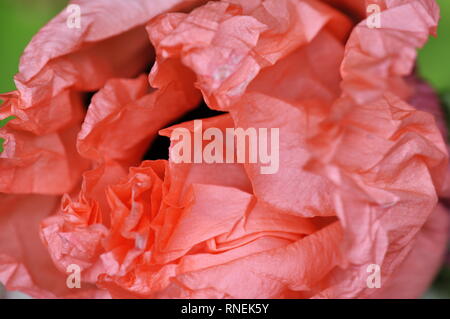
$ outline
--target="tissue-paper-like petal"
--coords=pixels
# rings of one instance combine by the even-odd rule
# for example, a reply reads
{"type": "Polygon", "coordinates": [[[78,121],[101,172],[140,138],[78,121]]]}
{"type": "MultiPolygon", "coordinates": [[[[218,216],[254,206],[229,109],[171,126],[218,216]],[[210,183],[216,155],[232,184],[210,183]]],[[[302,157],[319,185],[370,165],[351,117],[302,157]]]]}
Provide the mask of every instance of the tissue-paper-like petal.
{"type": "Polygon", "coordinates": [[[25,50],[20,62],[19,71],[15,78],[16,85],[20,93],[20,103],[26,107],[30,107],[52,98],[63,90],[68,88],[84,91],[92,91],[100,89],[109,78],[135,76],[142,72],[152,60],[151,46],[145,36],[144,24],[154,17],[166,11],[188,9],[201,3],[201,0],[165,0],[151,1],[139,0],[130,2],[118,0],[103,0],[97,1],[83,0],[71,1],[71,6],[64,10],[44,27],[32,40],[25,50]],[[72,18],[79,19],[79,28],[71,22],[72,18]],[[79,16],[73,17],[77,12],[79,16]]]}
{"type": "Polygon", "coordinates": [[[60,102],[68,107],[62,107],[60,115],[55,112],[58,105],[52,105],[53,112],[47,113],[48,109],[41,112],[28,114],[17,110],[18,99],[16,94],[10,94],[0,109],[1,117],[15,116],[16,117],[0,130],[0,135],[4,140],[4,149],[0,156],[0,191],[6,193],[17,193],[60,194],[71,191],[79,181],[81,172],[88,167],[88,163],[81,158],[77,152],[75,145],[77,135],[80,128],[82,117],[80,96],[71,96],[66,90],[63,99],[57,99],[56,103],[60,102]],[[47,126],[47,131],[40,132],[39,127],[47,126]],[[55,124],[46,124],[50,121],[55,124]]]}
{"type": "Polygon", "coordinates": [[[158,66],[168,59],[179,59],[197,74],[197,85],[201,90],[210,108],[226,109],[240,98],[248,85],[263,68],[272,65],[298,48],[310,42],[325,26],[337,37],[343,38],[350,28],[351,23],[345,16],[330,7],[316,1],[269,0],[260,2],[257,6],[246,7],[245,1],[231,1],[211,2],[187,14],[176,13],[163,15],[153,20],[146,27],[158,55],[150,79],[154,81],[161,75],[158,66]]]}
{"type": "Polygon", "coordinates": [[[148,146],[157,135],[159,130],[197,105],[200,99],[199,92],[193,88],[192,83],[184,83],[183,79],[175,79],[168,85],[155,90],[149,87],[147,76],[142,75],[135,79],[111,79],[93,98],[81,130],[78,136],[78,150],[84,157],[94,160],[101,161],[107,159],[122,161],[129,164],[136,164],[143,155],[148,146]]]}

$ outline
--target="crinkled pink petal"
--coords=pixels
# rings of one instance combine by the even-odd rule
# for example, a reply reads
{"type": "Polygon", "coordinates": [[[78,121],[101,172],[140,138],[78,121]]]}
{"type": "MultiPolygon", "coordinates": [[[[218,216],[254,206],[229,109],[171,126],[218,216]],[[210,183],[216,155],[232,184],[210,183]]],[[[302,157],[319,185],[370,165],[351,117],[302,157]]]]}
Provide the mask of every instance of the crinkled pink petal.
{"type": "Polygon", "coordinates": [[[380,98],[385,91],[390,90],[402,97],[406,96],[408,92],[402,77],[410,74],[417,54],[416,50],[424,45],[431,33],[435,32],[439,16],[439,9],[434,0],[411,0],[407,1],[397,0],[385,0],[380,2],[385,5],[386,9],[380,13],[381,28],[369,28],[365,19],[354,28],[346,45],[345,56],[342,62],[341,71],[343,78],[342,87],[346,94],[359,104],[363,104],[380,98]]]}
{"type": "Polygon", "coordinates": [[[108,0],[93,1],[87,0],[79,0],[70,2],[81,7],[81,25],[80,29],[68,27],[69,12],[63,11],[43,28],[32,40],[25,50],[19,66],[19,72],[15,79],[16,85],[20,93],[20,101],[25,107],[30,107],[53,97],[68,88],[85,91],[92,91],[101,88],[109,78],[134,76],[142,72],[151,61],[152,57],[150,44],[144,35],[145,31],[143,25],[157,15],[172,10],[188,9],[203,2],[202,0],[164,0],[152,1],[138,0],[134,1],[108,0]]]}
{"type": "Polygon", "coordinates": [[[93,98],[82,127],[78,137],[78,150],[84,157],[99,161],[107,159],[121,161],[130,165],[136,163],[140,160],[148,146],[157,135],[158,130],[196,106],[200,99],[199,92],[195,90],[191,83],[187,83],[182,79],[173,81],[166,86],[153,90],[148,86],[147,76],[143,75],[135,79],[114,79],[109,81],[93,98]]]}
{"type": "MultiPolygon", "coordinates": [[[[15,111],[16,96],[6,100],[2,108],[1,115],[6,117],[11,115],[17,117],[1,130],[0,134],[5,139],[4,150],[0,155],[0,191],[7,193],[28,193],[51,194],[60,194],[71,191],[79,181],[81,172],[88,167],[88,163],[80,157],[75,148],[76,137],[80,128],[81,116],[80,108],[81,108],[80,100],[76,98],[68,100],[64,100],[75,113],[64,114],[64,108],[60,116],[67,115],[69,120],[62,119],[63,127],[55,126],[48,132],[36,135],[33,131],[33,120],[29,121],[29,115],[15,111]]],[[[49,115],[39,112],[36,117],[52,118],[55,122],[60,121],[56,114],[49,115]]]]}
{"type": "Polygon", "coordinates": [[[341,93],[340,86],[341,78],[339,72],[340,64],[343,57],[344,46],[329,31],[323,30],[306,46],[301,47],[279,61],[274,65],[263,69],[249,85],[246,92],[257,92],[284,100],[294,104],[302,102],[306,102],[310,103],[319,102],[325,105],[334,101],[341,93]]]}
{"type": "Polygon", "coordinates": [[[252,127],[259,128],[279,128],[279,169],[271,174],[261,174],[261,167],[268,165],[261,163],[246,163],[245,167],[253,186],[254,193],[257,198],[277,209],[282,210],[288,213],[306,217],[323,216],[331,216],[335,215],[330,194],[333,186],[326,178],[311,173],[302,168],[310,160],[310,155],[307,149],[307,137],[317,129],[317,124],[323,117],[323,112],[314,105],[304,105],[296,107],[281,100],[257,93],[246,93],[231,111],[236,127],[241,127],[245,129],[252,127]],[[313,108],[318,111],[308,111],[313,108]]]}
{"type": "Polygon", "coordinates": [[[418,297],[424,292],[439,266],[448,232],[448,219],[438,199],[446,194],[448,167],[447,146],[435,122],[440,120],[439,112],[430,111],[424,87],[405,78],[412,72],[417,50],[436,29],[439,12],[434,0],[376,0],[366,1],[332,0],[226,0],[211,2],[186,13],[205,1],[77,1],[82,7],[82,29],[67,29],[65,11],[58,16],[33,39],[22,58],[16,81],[18,90],[2,96],[6,101],[0,113],[18,117],[0,131],[6,140],[1,162],[0,192],[59,195],[0,195],[0,279],[11,289],[17,289],[35,297],[198,298],[343,298],[418,297]],[[204,129],[214,127],[225,133],[227,128],[280,128],[279,167],[275,174],[261,174],[262,163],[174,163],[175,130],[181,128],[195,134],[194,121],[163,128],[198,104],[201,93],[209,107],[230,112],[201,121],[204,129]],[[171,139],[170,160],[140,161],[158,131],[171,139]],[[82,267],[82,290],[76,294],[65,285],[67,265],[76,264],[82,267]],[[369,3],[381,5],[381,28],[369,28],[363,19],[369,3]],[[367,265],[377,264],[381,267],[382,289],[367,288],[367,265]],[[86,113],[83,108],[84,91],[96,91],[86,113]],[[156,60],[147,79],[145,73],[154,58],[149,41],[155,46],[156,60]]]}
{"type": "MultiPolygon", "coordinates": [[[[181,199],[180,195],[182,196],[188,189],[191,184],[208,184],[226,186],[239,189],[252,194],[252,186],[245,171],[243,164],[239,163],[177,163],[169,161],[170,173],[167,178],[169,182],[170,188],[167,196],[167,200],[174,205],[178,205],[181,199]]],[[[202,120],[203,133],[207,128],[214,128],[219,129],[224,135],[227,128],[234,128],[234,123],[229,114],[222,115],[202,120]]],[[[180,128],[186,128],[192,135],[194,132],[194,122],[190,121],[169,127],[160,131],[161,135],[166,136],[172,139],[172,134],[175,129],[180,128]]],[[[169,159],[171,158],[171,153],[174,143],[172,141],[169,151],[169,159]]],[[[203,141],[203,148],[208,142],[203,141]]]]}
{"type": "Polygon", "coordinates": [[[2,205],[0,211],[0,280],[4,283],[7,289],[20,291],[34,297],[54,298],[63,296],[68,297],[96,297],[107,296],[107,293],[98,291],[95,286],[91,285],[75,293],[66,287],[66,275],[57,271],[39,239],[39,222],[57,209],[59,202],[59,196],[27,195],[1,195],[2,205]]]}
{"type": "MultiPolygon", "coordinates": [[[[433,117],[429,114],[417,111],[399,98],[406,95],[406,91],[393,84],[411,71],[415,55],[415,49],[424,43],[437,22],[437,6],[431,1],[386,1],[386,10],[382,12],[383,27],[379,29],[369,29],[362,23],[354,29],[347,45],[342,68],[343,84],[343,96],[334,103],[327,120],[322,123],[322,132],[310,140],[312,153],[322,149],[312,157],[311,170],[328,176],[337,186],[334,201],[336,212],[344,229],[344,245],[347,262],[330,275],[338,292],[335,296],[349,298],[371,294],[365,283],[367,265],[376,264],[381,266],[383,276],[389,278],[402,263],[411,249],[410,243],[417,235],[434,209],[437,202],[437,195],[442,189],[445,180],[447,161],[447,150],[433,117]],[[401,22],[407,20],[416,22],[405,24],[401,22]]],[[[439,255],[441,247],[435,247],[434,254],[439,255]]]]}
{"type": "Polygon", "coordinates": [[[272,65],[298,48],[310,42],[324,28],[328,26],[329,30],[337,36],[344,37],[351,25],[346,17],[330,7],[316,1],[271,0],[248,6],[242,1],[233,1],[211,2],[204,6],[194,10],[189,14],[167,14],[153,20],[147,27],[150,38],[156,49],[157,59],[151,74],[151,81],[157,81],[161,74],[158,65],[171,58],[179,59],[197,74],[197,85],[201,90],[210,108],[225,109],[237,101],[262,68],[272,65]]]}
{"type": "Polygon", "coordinates": [[[393,298],[397,299],[416,298],[420,298],[430,285],[435,275],[442,265],[443,256],[448,242],[449,221],[448,210],[439,204],[436,208],[420,231],[412,245],[411,251],[399,267],[383,285],[381,289],[370,296],[372,298],[393,298]],[[436,252],[442,252],[441,254],[436,252]]]}
{"type": "Polygon", "coordinates": [[[41,222],[40,236],[58,270],[64,273],[69,265],[74,264],[78,265],[82,271],[81,275],[84,282],[95,283],[98,275],[105,271],[103,265],[99,260],[100,255],[104,252],[103,242],[110,232],[107,227],[110,222],[110,213],[105,192],[107,186],[118,182],[127,175],[124,167],[112,161],[107,161],[96,168],[84,174],[82,187],[80,193],[73,197],[66,195],[62,198],[61,210],[55,215],[49,217],[41,222]]]}
{"type": "MultiPolygon", "coordinates": [[[[368,290],[364,280],[367,276],[366,268],[370,264],[377,264],[381,266],[383,276],[389,277],[392,273],[403,261],[410,249],[410,243],[425,223],[437,203],[437,190],[442,186],[447,164],[447,155],[444,143],[431,115],[418,111],[396,98],[386,96],[385,100],[345,111],[342,105],[337,105],[345,115],[336,127],[326,130],[335,134],[326,148],[333,147],[334,153],[327,152],[328,157],[321,152],[321,162],[314,165],[314,170],[323,172],[327,176],[337,185],[334,201],[336,212],[345,230],[344,245],[347,251],[346,257],[350,263],[347,270],[337,271],[340,283],[339,296],[348,298],[358,296],[361,291],[368,290]],[[363,145],[374,145],[368,151],[363,145]]],[[[434,253],[439,254],[439,246],[434,253]]]]}
{"type": "Polygon", "coordinates": [[[181,296],[185,298],[215,298],[219,297],[234,298],[275,298],[308,296],[312,287],[316,286],[333,267],[339,263],[340,255],[338,247],[342,232],[338,223],[334,223],[326,227],[289,245],[246,256],[230,262],[177,276],[175,281],[159,296],[167,298],[181,296]]]}

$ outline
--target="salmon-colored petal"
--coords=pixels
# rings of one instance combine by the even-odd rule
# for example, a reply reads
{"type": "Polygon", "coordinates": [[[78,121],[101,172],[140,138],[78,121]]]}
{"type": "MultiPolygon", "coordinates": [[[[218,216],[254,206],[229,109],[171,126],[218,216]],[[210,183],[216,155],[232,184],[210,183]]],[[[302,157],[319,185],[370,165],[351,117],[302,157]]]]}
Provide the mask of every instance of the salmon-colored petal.
{"type": "Polygon", "coordinates": [[[88,298],[106,296],[107,292],[101,294],[94,286],[86,286],[76,293],[66,287],[67,275],[56,270],[39,238],[39,222],[58,208],[60,196],[28,195],[2,195],[0,199],[2,203],[0,214],[0,279],[5,285],[8,290],[18,290],[31,296],[41,298],[70,297],[83,296],[88,298]]]}
{"type": "Polygon", "coordinates": [[[194,184],[192,187],[192,192],[188,194],[184,200],[186,203],[182,209],[171,207],[163,208],[161,212],[162,222],[160,218],[156,219],[153,227],[157,227],[156,235],[157,239],[155,250],[156,255],[155,260],[160,263],[166,263],[176,259],[187,253],[193,247],[207,240],[228,232],[232,229],[235,224],[243,217],[252,199],[251,194],[246,193],[234,188],[219,186],[194,184]],[[185,235],[189,233],[189,237],[185,235]]]}
{"type": "Polygon", "coordinates": [[[256,92],[275,97],[294,104],[309,100],[318,101],[324,104],[332,103],[341,93],[340,86],[341,79],[339,71],[344,51],[344,45],[328,31],[324,30],[319,33],[308,45],[301,47],[279,61],[274,65],[266,68],[261,71],[250,84],[247,89],[246,93],[256,92]]]}
{"type": "MultiPolygon", "coordinates": [[[[320,155],[322,163],[316,165],[315,169],[324,173],[338,186],[334,201],[337,214],[345,230],[345,245],[352,275],[349,282],[345,282],[339,296],[346,298],[357,296],[359,291],[366,288],[364,279],[367,275],[366,269],[369,264],[377,264],[381,266],[383,276],[389,276],[401,263],[410,249],[409,242],[413,240],[432,212],[437,202],[437,191],[442,186],[447,164],[446,147],[431,115],[418,111],[396,98],[387,95],[385,100],[349,110],[340,105],[339,112],[345,115],[336,127],[327,129],[328,134],[335,133],[327,148],[332,148],[335,152],[320,155]],[[375,147],[367,150],[362,145],[372,145],[375,147]],[[330,162],[324,160],[329,155],[330,162]]],[[[350,275],[350,271],[344,271],[339,274],[344,277],[350,275]]]]}
{"type": "MultiPolygon", "coordinates": [[[[336,265],[339,259],[338,251],[327,245],[338,245],[341,236],[338,223],[334,223],[332,227],[321,230],[302,240],[291,238],[284,238],[274,233],[264,233],[250,241],[242,240],[239,245],[220,248],[208,241],[208,245],[198,245],[188,254],[184,256],[176,263],[150,263],[150,255],[143,254],[139,262],[132,267],[132,275],[119,277],[111,275],[100,276],[100,285],[108,289],[114,297],[125,298],[155,297],[160,298],[216,298],[220,297],[249,298],[259,293],[259,297],[278,297],[306,296],[320,287],[319,282],[329,269],[336,265]],[[324,258],[319,257],[315,258],[315,264],[308,261],[315,256],[315,251],[326,252],[324,258]],[[249,281],[236,278],[240,276],[246,277],[249,281]],[[288,279],[293,273],[295,278],[288,279]],[[302,276],[301,280],[295,276],[302,276]],[[304,284],[301,288],[298,283],[304,284]],[[332,241],[329,236],[333,237],[332,241]]],[[[215,207],[208,207],[212,215],[220,212],[225,208],[215,207]]],[[[301,231],[302,226],[297,224],[296,231],[301,231]]],[[[213,223],[213,230],[203,230],[211,234],[215,228],[213,223]]],[[[104,262],[112,262],[109,256],[104,262]]],[[[255,223],[250,220],[249,225],[255,223]]]]}
{"type": "Polygon", "coordinates": [[[127,175],[124,167],[114,162],[108,161],[83,175],[83,182],[81,190],[74,199],[67,195],[63,197],[61,210],[57,214],[43,220],[40,225],[41,229],[40,233],[42,241],[47,248],[52,260],[59,271],[64,272],[70,264],[75,264],[80,267],[83,282],[95,283],[99,274],[105,271],[103,265],[99,260],[100,255],[104,252],[103,242],[110,232],[107,227],[110,223],[110,212],[105,192],[107,186],[118,182],[127,175]]]}
{"type": "Polygon", "coordinates": [[[162,297],[183,298],[215,298],[219,297],[234,298],[275,298],[307,296],[326,274],[330,270],[339,262],[340,256],[338,247],[342,233],[338,223],[334,223],[313,234],[284,247],[274,249],[247,256],[224,264],[198,271],[194,271],[179,275],[167,289],[159,295],[162,297]]]}
{"type": "MultiPolygon", "coordinates": [[[[155,233],[150,226],[151,221],[159,211],[162,204],[162,185],[167,165],[167,161],[144,161],[140,167],[131,168],[128,178],[115,185],[109,187],[107,193],[108,200],[111,211],[111,225],[109,234],[104,243],[104,250],[99,260],[104,268],[98,279],[98,285],[108,289],[107,278],[114,282],[121,282],[130,277],[134,278],[138,268],[149,263],[153,257],[151,251],[154,244],[155,233]]],[[[144,293],[145,288],[141,282],[137,293],[144,293]]]]}
{"type": "Polygon", "coordinates": [[[193,89],[192,84],[184,85],[182,79],[174,81],[162,89],[152,90],[148,84],[147,77],[143,75],[135,79],[112,79],[93,98],[81,131],[78,136],[78,149],[83,156],[98,162],[100,166],[85,174],[83,188],[75,201],[66,198],[63,204],[64,209],[62,213],[45,221],[42,226],[42,235],[56,265],[61,269],[76,261],[82,267],[84,280],[95,282],[96,274],[103,269],[95,260],[105,251],[99,246],[106,235],[102,223],[108,226],[114,207],[110,208],[105,201],[104,190],[108,184],[117,183],[124,168],[138,161],[158,130],[166,123],[178,117],[197,103],[200,95],[193,89]],[[124,167],[114,164],[114,160],[123,162],[124,167]],[[81,217],[81,221],[73,220],[81,217]]]}
{"type": "MultiPolygon", "coordinates": [[[[259,205],[250,213],[246,213],[253,201],[251,195],[235,188],[211,185],[194,184],[182,195],[178,206],[171,206],[171,202],[164,199],[173,191],[162,185],[162,177],[166,184],[171,181],[161,167],[163,162],[150,162],[146,161],[138,168],[131,169],[128,182],[111,187],[109,194],[113,217],[112,232],[108,242],[107,252],[101,256],[107,272],[99,277],[99,284],[116,296],[125,297],[154,296],[169,285],[174,265],[162,266],[182,257],[182,264],[177,265],[186,271],[191,268],[196,269],[201,266],[195,256],[200,253],[199,258],[204,259],[212,252],[224,254],[205,262],[212,266],[222,262],[234,260],[251,252],[255,252],[288,244],[299,239],[301,234],[308,234],[317,229],[318,225],[313,222],[275,212],[271,213],[259,205]],[[190,260],[199,265],[194,267],[186,260],[190,260]],[[190,257],[190,251],[197,253],[190,257]],[[148,231],[150,221],[152,231],[148,231]]],[[[225,115],[209,121],[226,119],[225,115]]],[[[170,169],[169,165],[164,170],[170,169]]]]}
{"type": "MultiPolygon", "coordinates": [[[[323,118],[323,114],[316,104],[296,106],[259,93],[247,93],[231,111],[236,127],[249,128],[279,128],[279,163],[270,174],[261,174],[261,168],[268,165],[260,162],[254,164],[246,162],[245,167],[253,186],[254,193],[257,198],[279,210],[306,217],[323,216],[331,216],[335,214],[330,194],[333,187],[331,183],[325,178],[316,174],[309,172],[302,168],[309,160],[310,154],[307,148],[307,138],[317,130],[318,123],[323,118]]],[[[275,146],[278,141],[268,143],[275,146]]],[[[275,155],[277,150],[270,150],[275,155]]]]}
{"type": "MultiPolygon", "coordinates": [[[[166,197],[166,201],[169,201],[173,206],[178,206],[182,197],[188,189],[191,184],[204,184],[226,186],[236,188],[252,194],[252,186],[245,171],[243,163],[207,163],[203,160],[202,163],[194,163],[194,142],[195,138],[191,138],[192,154],[191,162],[187,163],[179,163],[174,161],[172,152],[175,144],[180,141],[174,139],[172,135],[175,129],[187,129],[191,135],[203,133],[210,128],[218,129],[224,134],[226,134],[226,128],[234,128],[234,123],[229,114],[224,114],[202,120],[202,131],[195,129],[193,121],[183,123],[166,128],[160,131],[161,135],[171,138],[171,143],[169,151],[169,162],[170,170],[167,177],[169,188],[166,197]]],[[[225,150],[218,150],[218,157],[225,158],[225,150]]],[[[202,140],[201,153],[208,142],[202,140]]]]}
{"type": "Polygon", "coordinates": [[[396,271],[382,283],[382,287],[370,295],[371,298],[399,298],[403,299],[408,298],[420,298],[430,285],[441,265],[448,241],[449,219],[448,210],[439,204],[427,221],[415,240],[411,245],[411,249],[408,255],[396,271]]]}
{"type": "Polygon", "coordinates": [[[263,68],[272,65],[299,47],[308,43],[326,26],[330,23],[330,30],[342,38],[352,25],[345,16],[327,6],[315,1],[302,1],[279,0],[259,2],[255,5],[248,6],[244,1],[212,2],[194,10],[189,14],[166,14],[152,21],[146,28],[157,51],[157,60],[151,74],[151,81],[156,81],[160,75],[158,65],[171,58],[181,59],[182,63],[194,71],[197,76],[197,84],[211,108],[225,109],[238,100],[249,84],[263,68]]]}
{"type": "Polygon", "coordinates": [[[84,115],[83,102],[83,97],[81,94],[67,90],[64,90],[49,101],[34,106],[29,108],[24,107],[20,102],[20,93],[16,91],[0,95],[0,99],[5,100],[1,107],[0,114],[11,114],[22,121],[15,121],[13,127],[25,131],[30,132],[36,135],[42,135],[56,132],[81,120],[84,115]]]}
{"type": "Polygon", "coordinates": [[[188,9],[201,3],[201,0],[169,0],[148,2],[144,0],[139,0],[131,2],[103,0],[99,1],[79,0],[71,3],[80,6],[80,28],[70,28],[68,21],[71,16],[70,12],[63,11],[42,29],[32,40],[25,50],[19,66],[19,72],[15,79],[16,85],[20,93],[20,100],[22,105],[30,107],[53,97],[66,88],[71,88],[84,91],[92,91],[101,88],[108,79],[114,77],[126,77],[135,76],[144,70],[151,61],[152,57],[150,44],[145,36],[144,24],[157,15],[172,10],[188,9]]]}
{"type": "MultiPolygon", "coordinates": [[[[448,231],[448,219],[438,199],[446,194],[448,167],[447,146],[435,122],[441,120],[439,112],[431,113],[423,86],[407,77],[414,66],[416,51],[436,29],[438,9],[434,0],[323,0],[226,0],[210,2],[187,13],[202,0],[136,1],[73,1],[81,6],[81,29],[71,29],[66,25],[67,11],[60,14],[33,39],[23,56],[16,80],[18,90],[1,96],[6,102],[0,111],[0,118],[15,117],[0,133],[6,147],[0,155],[0,191],[23,195],[3,194],[0,201],[0,279],[11,289],[18,289],[35,297],[202,298],[314,298],[418,297],[426,288],[440,263],[448,231]],[[271,168],[265,163],[210,163],[196,160],[196,154],[187,162],[178,163],[176,151],[178,128],[194,135],[191,145],[194,152],[202,151],[209,141],[195,141],[195,135],[214,127],[227,137],[227,128],[279,129],[279,143],[268,137],[272,157],[271,168]],[[202,93],[208,107],[229,113],[202,120],[202,130],[192,121],[162,129],[196,106],[202,93]],[[171,139],[169,160],[140,161],[158,131],[171,139]],[[66,268],[73,263],[82,267],[82,290],[75,292],[66,287],[66,268]],[[364,19],[369,5],[375,3],[381,7],[381,28],[370,28],[364,19]],[[367,267],[373,263],[381,267],[382,289],[369,289],[367,267]],[[87,91],[96,91],[86,112],[82,106],[87,91]],[[146,73],[154,58],[150,42],[155,45],[156,61],[147,80],[146,73]]],[[[227,149],[214,151],[223,157],[227,149]]]]}
{"type": "Polygon", "coordinates": [[[223,297],[223,293],[218,293],[214,290],[210,290],[208,295],[203,294],[205,289],[192,290],[187,293],[178,287],[173,285],[173,281],[177,275],[205,269],[210,267],[219,266],[231,261],[247,256],[261,252],[287,246],[291,241],[278,238],[262,237],[242,246],[219,253],[199,253],[187,255],[182,257],[178,265],[174,264],[169,264],[161,266],[137,265],[134,269],[133,276],[123,277],[119,280],[110,276],[103,276],[101,282],[101,286],[107,288],[114,298],[185,298],[192,297],[201,298],[202,294],[206,298],[218,298],[223,297]]]}
{"type": "MultiPolygon", "coordinates": [[[[0,168],[2,172],[0,176],[0,191],[8,193],[28,193],[51,194],[60,194],[71,191],[78,182],[82,171],[87,168],[88,163],[79,156],[75,147],[76,136],[80,127],[80,116],[71,119],[63,128],[51,133],[39,135],[29,132],[26,126],[33,125],[28,119],[16,118],[1,130],[0,134],[5,139],[4,150],[0,155],[0,168]]],[[[3,114],[13,115],[7,101],[3,114]]]]}
{"type": "Polygon", "coordinates": [[[301,217],[288,214],[272,209],[261,203],[254,200],[251,206],[242,218],[233,227],[230,231],[215,238],[214,241],[208,242],[209,249],[213,251],[224,251],[242,246],[258,238],[265,237],[277,238],[294,241],[298,240],[303,236],[309,235],[320,229],[320,225],[315,223],[314,219],[301,217]]]}
{"type": "MultiPolygon", "coordinates": [[[[438,15],[437,7],[434,1],[385,1],[386,8],[381,14],[382,28],[369,29],[363,21],[354,29],[346,47],[346,51],[341,71],[343,78],[343,96],[335,101],[327,120],[323,122],[321,132],[310,140],[311,151],[324,150],[311,156],[317,162],[310,165],[313,171],[322,173],[335,183],[337,192],[334,196],[334,206],[345,231],[344,246],[348,263],[342,265],[343,270],[336,270],[331,277],[341,283],[338,296],[344,298],[356,297],[367,288],[365,281],[368,264],[378,264],[382,270],[382,276],[389,277],[404,260],[410,249],[409,243],[415,238],[433,210],[437,202],[437,195],[442,189],[445,179],[447,163],[447,150],[432,116],[416,110],[399,99],[409,95],[401,77],[410,73],[414,62],[416,48],[424,44],[430,31],[434,30],[438,15]],[[412,23],[404,24],[405,19],[412,23]]],[[[434,254],[441,254],[437,247],[434,254]]]]}
{"type": "MultiPolygon", "coordinates": [[[[104,269],[98,278],[97,284],[109,290],[114,294],[114,289],[109,287],[107,278],[112,282],[120,282],[136,278],[135,274],[140,266],[148,264],[152,257],[151,250],[154,244],[154,231],[150,228],[150,224],[162,205],[162,185],[167,165],[167,161],[145,161],[139,167],[131,168],[128,178],[115,185],[109,187],[107,193],[108,202],[111,209],[111,225],[110,232],[104,243],[105,252],[99,257],[104,269]]],[[[142,294],[147,287],[143,287],[143,283],[138,284],[140,288],[137,292],[142,294]]],[[[132,294],[128,290],[127,294],[132,294]]]]}
{"type": "Polygon", "coordinates": [[[167,86],[154,90],[149,87],[146,75],[143,75],[135,79],[114,79],[109,81],[93,98],[84,121],[82,129],[78,137],[78,150],[83,156],[97,161],[110,160],[122,161],[128,165],[135,164],[141,159],[148,146],[157,135],[158,130],[196,106],[200,100],[199,92],[193,88],[192,82],[188,84],[182,79],[174,79],[167,86]]]}
{"type": "Polygon", "coordinates": [[[380,13],[379,19],[381,23],[381,28],[369,28],[365,20],[361,22],[354,28],[346,45],[345,55],[341,69],[343,78],[342,87],[346,94],[359,104],[363,104],[380,98],[385,91],[389,90],[404,98],[409,93],[402,77],[410,74],[415,62],[416,50],[424,45],[431,33],[435,32],[439,16],[439,8],[434,0],[424,0],[410,1],[381,1],[387,8],[380,13]]]}

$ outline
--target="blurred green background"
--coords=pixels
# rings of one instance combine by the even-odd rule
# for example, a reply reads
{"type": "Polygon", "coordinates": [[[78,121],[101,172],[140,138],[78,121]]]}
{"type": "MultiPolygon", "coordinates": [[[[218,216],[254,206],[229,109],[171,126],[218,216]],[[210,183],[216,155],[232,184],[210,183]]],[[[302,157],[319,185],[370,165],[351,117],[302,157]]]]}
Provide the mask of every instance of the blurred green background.
{"type": "MultiPolygon", "coordinates": [[[[0,94],[14,90],[13,75],[17,73],[19,60],[21,53],[34,34],[47,22],[66,6],[67,0],[0,0],[0,94]]],[[[447,63],[447,59],[450,55],[450,0],[437,0],[441,7],[441,18],[437,38],[431,38],[425,47],[419,52],[418,67],[421,74],[439,93],[446,108],[450,111],[450,67],[447,63]]],[[[450,261],[448,260],[447,265],[443,267],[433,286],[425,296],[425,298],[450,298],[450,261]]]]}
{"type": "Polygon", "coordinates": [[[438,37],[431,37],[426,46],[420,51],[418,60],[419,64],[419,70],[422,76],[431,83],[434,88],[441,94],[446,93],[450,91],[450,68],[446,62],[450,54],[450,0],[437,0],[441,9],[441,18],[438,29],[438,37]]]}
{"type": "Polygon", "coordinates": [[[62,0],[0,0],[0,93],[4,93],[15,89],[13,81],[13,77],[18,71],[18,65],[20,56],[27,44],[35,33],[61,10],[63,9],[68,1],[62,0]]]}

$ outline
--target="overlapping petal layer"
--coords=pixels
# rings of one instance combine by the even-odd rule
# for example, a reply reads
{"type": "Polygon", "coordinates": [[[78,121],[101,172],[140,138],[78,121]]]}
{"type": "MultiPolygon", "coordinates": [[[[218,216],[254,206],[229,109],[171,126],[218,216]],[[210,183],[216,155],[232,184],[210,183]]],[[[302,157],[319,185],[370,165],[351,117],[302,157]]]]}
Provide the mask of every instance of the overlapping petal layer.
{"type": "Polygon", "coordinates": [[[440,114],[429,115],[420,86],[404,78],[412,72],[416,51],[436,28],[439,12],[434,0],[391,0],[358,2],[343,0],[282,0],[162,1],[98,1],[73,1],[83,8],[82,29],[68,29],[64,11],[37,34],[25,51],[16,80],[17,91],[2,96],[6,101],[0,110],[2,118],[17,116],[0,133],[6,142],[0,157],[0,248],[0,279],[10,289],[17,289],[36,297],[203,298],[312,298],[418,297],[426,288],[440,263],[448,232],[446,212],[437,197],[447,194],[448,149],[436,124],[440,114]],[[195,135],[211,128],[226,136],[226,128],[279,128],[279,168],[271,174],[261,174],[262,163],[176,163],[172,154],[178,141],[173,134],[179,128],[195,135]],[[202,121],[204,131],[198,132],[193,120],[166,127],[199,104],[202,95],[209,108],[228,112],[202,121]],[[171,139],[169,160],[143,161],[143,156],[158,133],[171,139]],[[369,28],[363,19],[369,3],[381,5],[381,28],[369,28]],[[67,268],[74,264],[81,268],[82,289],[75,292],[66,286],[67,268]],[[367,267],[373,263],[381,267],[382,290],[367,287],[367,267]],[[95,91],[88,106],[85,100],[88,91],[95,91]]]}

